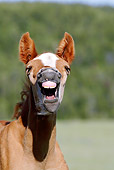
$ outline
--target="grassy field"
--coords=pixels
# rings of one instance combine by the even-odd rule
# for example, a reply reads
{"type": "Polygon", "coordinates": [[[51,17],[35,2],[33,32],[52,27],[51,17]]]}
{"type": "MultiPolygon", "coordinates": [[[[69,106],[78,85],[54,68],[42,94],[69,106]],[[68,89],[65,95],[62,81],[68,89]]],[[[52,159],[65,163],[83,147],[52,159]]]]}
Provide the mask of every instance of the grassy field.
{"type": "Polygon", "coordinates": [[[57,124],[57,139],[64,154],[65,160],[66,160],[70,170],[114,170],[114,120],[102,120],[83,121],[79,120],[75,121],[58,121],[57,124]]]}

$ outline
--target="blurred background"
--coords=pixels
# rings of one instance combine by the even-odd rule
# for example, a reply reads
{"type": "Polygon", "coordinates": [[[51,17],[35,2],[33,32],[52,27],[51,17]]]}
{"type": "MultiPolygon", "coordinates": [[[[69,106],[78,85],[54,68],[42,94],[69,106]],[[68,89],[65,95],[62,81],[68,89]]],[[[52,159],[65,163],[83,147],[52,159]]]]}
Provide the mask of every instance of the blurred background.
{"type": "Polygon", "coordinates": [[[16,0],[2,1],[0,0],[0,119],[11,119],[15,104],[20,101],[20,95],[25,79],[25,69],[23,64],[19,60],[19,53],[18,48],[20,39],[22,34],[28,31],[31,37],[35,42],[38,53],[48,52],[46,51],[55,52],[59,42],[63,37],[65,31],[71,34],[75,42],[75,46],[76,54],[75,59],[71,67],[71,72],[67,82],[63,101],[61,105],[57,116],[58,120],[58,138],[67,161],[71,170],[114,170],[114,1],[98,0],[61,0],[23,1],[16,0]]]}

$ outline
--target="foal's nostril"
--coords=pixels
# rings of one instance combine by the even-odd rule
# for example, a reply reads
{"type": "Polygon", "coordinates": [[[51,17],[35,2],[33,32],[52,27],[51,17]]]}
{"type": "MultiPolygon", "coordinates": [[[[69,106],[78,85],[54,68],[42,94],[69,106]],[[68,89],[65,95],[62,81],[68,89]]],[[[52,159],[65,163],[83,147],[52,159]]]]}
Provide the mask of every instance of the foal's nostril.
{"type": "Polygon", "coordinates": [[[58,73],[58,77],[60,80],[61,76],[61,73],[58,73]]]}
{"type": "Polygon", "coordinates": [[[42,72],[38,73],[37,77],[40,78],[41,78],[42,74],[40,73],[42,72]]]}

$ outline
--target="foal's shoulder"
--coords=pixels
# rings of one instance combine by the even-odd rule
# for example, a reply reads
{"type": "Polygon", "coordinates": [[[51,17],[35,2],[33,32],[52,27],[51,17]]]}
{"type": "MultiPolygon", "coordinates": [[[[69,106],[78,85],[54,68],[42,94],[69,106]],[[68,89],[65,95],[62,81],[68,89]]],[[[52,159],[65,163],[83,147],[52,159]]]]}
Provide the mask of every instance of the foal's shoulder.
{"type": "Polygon", "coordinates": [[[17,118],[19,119],[10,122],[6,121],[0,121],[0,136],[4,138],[5,140],[5,138],[9,138],[9,139],[14,137],[15,139],[16,140],[17,140],[23,136],[24,134],[24,129],[25,129],[22,122],[21,117],[17,118]]]}

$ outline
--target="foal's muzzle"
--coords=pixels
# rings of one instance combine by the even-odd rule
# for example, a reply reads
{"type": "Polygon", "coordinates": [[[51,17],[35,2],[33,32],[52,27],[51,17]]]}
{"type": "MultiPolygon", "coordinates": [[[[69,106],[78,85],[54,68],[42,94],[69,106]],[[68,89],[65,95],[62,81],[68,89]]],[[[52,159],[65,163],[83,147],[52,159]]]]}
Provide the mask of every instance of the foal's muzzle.
{"type": "Polygon", "coordinates": [[[48,80],[51,81],[52,81],[58,84],[59,82],[60,84],[61,74],[58,70],[51,68],[43,68],[45,69],[41,69],[37,76],[39,84],[40,83],[42,83],[48,80]]]}
{"type": "Polygon", "coordinates": [[[43,113],[42,116],[44,114],[45,110],[51,113],[56,112],[60,103],[59,102],[59,90],[61,78],[61,74],[58,70],[51,68],[42,68],[37,75],[37,80],[35,84],[34,86],[33,84],[33,94],[35,102],[35,103],[37,110],[40,110],[40,114],[39,112],[40,115],[43,109],[43,113]]]}

